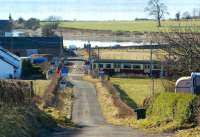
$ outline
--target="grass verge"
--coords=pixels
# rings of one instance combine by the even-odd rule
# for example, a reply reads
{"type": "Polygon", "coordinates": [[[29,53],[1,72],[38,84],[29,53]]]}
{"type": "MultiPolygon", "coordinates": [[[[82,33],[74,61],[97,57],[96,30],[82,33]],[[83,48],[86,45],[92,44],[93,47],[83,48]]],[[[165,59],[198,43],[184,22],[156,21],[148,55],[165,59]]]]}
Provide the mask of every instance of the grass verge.
{"type": "Polygon", "coordinates": [[[50,81],[41,80],[37,81],[33,81],[33,87],[35,96],[30,96],[31,94],[30,81],[17,81],[13,80],[11,81],[1,81],[0,84],[0,126],[0,137],[37,137],[42,134],[47,135],[59,125],[66,127],[74,127],[74,125],[71,121],[71,117],[72,95],[73,91],[72,88],[68,88],[64,91],[56,90],[57,81],[53,82],[55,86],[51,86],[52,82],[50,81]],[[49,90],[49,86],[53,88],[52,90],[49,90]],[[48,105],[45,104],[47,98],[48,105]]]}
{"type": "Polygon", "coordinates": [[[32,104],[33,105],[17,106],[12,106],[12,107],[4,105],[0,107],[0,137],[36,137],[40,134],[46,132],[44,133],[51,131],[56,126],[56,122],[50,117],[46,114],[37,108],[38,107],[32,104]]]}

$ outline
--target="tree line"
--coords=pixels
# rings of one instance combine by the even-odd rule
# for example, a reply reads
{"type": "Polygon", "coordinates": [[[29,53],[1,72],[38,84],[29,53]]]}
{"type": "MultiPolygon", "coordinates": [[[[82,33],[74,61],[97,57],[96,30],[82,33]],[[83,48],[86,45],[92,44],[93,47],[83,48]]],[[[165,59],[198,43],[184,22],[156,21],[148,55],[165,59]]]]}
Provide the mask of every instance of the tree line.
{"type": "Polygon", "coordinates": [[[55,30],[57,29],[59,25],[61,20],[62,20],[61,17],[55,16],[49,16],[46,20],[45,22],[41,23],[41,21],[39,19],[35,18],[31,18],[27,20],[25,20],[25,19],[21,17],[18,19],[14,21],[13,22],[12,18],[10,14],[9,19],[12,20],[13,24],[13,28],[16,29],[25,29],[36,30],[41,28],[42,34],[44,36],[50,37],[51,36],[56,36],[55,30]]]}

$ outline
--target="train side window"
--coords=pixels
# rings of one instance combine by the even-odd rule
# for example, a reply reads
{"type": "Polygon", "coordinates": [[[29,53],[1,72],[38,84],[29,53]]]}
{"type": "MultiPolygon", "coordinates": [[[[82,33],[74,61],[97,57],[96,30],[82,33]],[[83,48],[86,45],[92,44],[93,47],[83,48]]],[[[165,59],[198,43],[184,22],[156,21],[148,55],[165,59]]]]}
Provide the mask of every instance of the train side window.
{"type": "Polygon", "coordinates": [[[98,66],[99,68],[103,68],[103,64],[99,64],[98,66]]]}
{"type": "Polygon", "coordinates": [[[109,69],[111,68],[111,64],[106,64],[106,68],[109,69]]]}
{"type": "Polygon", "coordinates": [[[131,64],[124,64],[124,68],[129,69],[131,68],[131,64]]]}
{"type": "Polygon", "coordinates": [[[154,65],[153,68],[156,69],[161,69],[161,66],[159,65],[154,65]]]}
{"type": "Polygon", "coordinates": [[[141,69],[141,66],[139,65],[133,65],[133,69],[141,69]]]}

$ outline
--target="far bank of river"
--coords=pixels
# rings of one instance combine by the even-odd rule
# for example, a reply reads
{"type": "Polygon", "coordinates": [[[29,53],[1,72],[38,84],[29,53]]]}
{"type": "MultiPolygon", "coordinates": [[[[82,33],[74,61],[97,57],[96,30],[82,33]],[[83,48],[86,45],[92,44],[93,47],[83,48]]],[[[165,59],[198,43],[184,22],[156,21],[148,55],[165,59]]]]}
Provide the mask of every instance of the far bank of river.
{"type": "Polygon", "coordinates": [[[57,30],[57,34],[60,35],[62,31],[63,38],[66,40],[74,40],[91,41],[96,41],[107,42],[111,41],[120,42],[124,42],[141,43],[146,43],[148,42],[146,37],[149,35],[147,33],[129,32],[115,32],[103,30],[96,30],[78,29],[69,28],[67,29],[61,29],[57,30]]]}

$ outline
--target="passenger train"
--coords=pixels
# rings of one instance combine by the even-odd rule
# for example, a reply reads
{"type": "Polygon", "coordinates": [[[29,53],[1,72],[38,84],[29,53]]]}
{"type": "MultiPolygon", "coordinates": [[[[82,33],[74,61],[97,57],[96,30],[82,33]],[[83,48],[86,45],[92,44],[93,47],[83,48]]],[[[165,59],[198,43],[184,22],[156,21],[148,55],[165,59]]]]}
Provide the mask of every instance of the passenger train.
{"type": "Polygon", "coordinates": [[[163,65],[158,61],[152,61],[143,60],[94,60],[92,64],[92,69],[95,71],[104,71],[105,74],[113,75],[118,74],[137,74],[150,75],[151,73],[151,68],[152,70],[152,75],[156,77],[164,76],[162,75],[164,74],[163,65]],[[151,63],[152,64],[152,68],[151,65],[151,63]]]}

